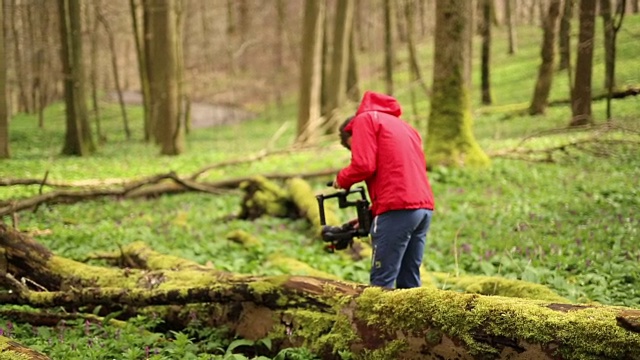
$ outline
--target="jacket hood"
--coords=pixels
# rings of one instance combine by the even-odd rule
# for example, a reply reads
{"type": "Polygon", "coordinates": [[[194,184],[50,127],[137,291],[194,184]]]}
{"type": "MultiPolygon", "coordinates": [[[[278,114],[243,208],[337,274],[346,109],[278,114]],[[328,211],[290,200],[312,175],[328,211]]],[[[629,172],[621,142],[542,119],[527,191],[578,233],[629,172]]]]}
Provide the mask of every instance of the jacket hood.
{"type": "Polygon", "coordinates": [[[364,94],[359,107],[355,115],[359,115],[362,113],[370,111],[377,111],[389,114],[398,117],[401,115],[401,108],[399,102],[394,98],[388,95],[374,92],[372,91],[366,91],[364,94]]]}

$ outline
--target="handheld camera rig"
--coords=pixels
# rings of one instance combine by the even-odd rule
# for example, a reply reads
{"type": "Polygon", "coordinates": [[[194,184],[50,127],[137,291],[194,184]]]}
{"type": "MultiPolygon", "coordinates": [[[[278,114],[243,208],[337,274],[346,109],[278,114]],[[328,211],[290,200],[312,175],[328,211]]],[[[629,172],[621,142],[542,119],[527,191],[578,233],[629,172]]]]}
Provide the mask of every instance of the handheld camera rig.
{"type": "MultiPolygon", "coordinates": [[[[369,231],[372,221],[372,214],[369,206],[369,202],[366,197],[365,190],[362,186],[347,190],[341,190],[334,193],[325,195],[321,194],[316,196],[318,202],[319,208],[320,223],[322,227],[321,235],[324,242],[328,242],[327,249],[330,253],[336,250],[342,250],[352,245],[354,237],[365,237],[369,235],[369,231]],[[357,225],[353,222],[348,222],[340,226],[330,226],[326,225],[324,201],[333,198],[337,198],[339,207],[341,209],[355,206],[357,211],[357,225]],[[360,194],[360,198],[351,201],[347,198],[351,194],[360,194]]],[[[333,183],[331,182],[326,185],[330,187],[333,183]]]]}

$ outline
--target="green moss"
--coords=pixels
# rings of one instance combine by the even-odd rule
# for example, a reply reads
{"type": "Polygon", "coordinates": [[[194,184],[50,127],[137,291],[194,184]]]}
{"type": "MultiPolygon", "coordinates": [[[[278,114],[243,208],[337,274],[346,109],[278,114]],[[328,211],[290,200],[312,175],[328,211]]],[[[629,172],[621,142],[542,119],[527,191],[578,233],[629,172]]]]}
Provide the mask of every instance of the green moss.
{"type": "Polygon", "coordinates": [[[229,233],[225,236],[230,240],[240,244],[247,248],[251,248],[261,250],[263,247],[262,240],[261,242],[258,238],[247,232],[242,230],[235,230],[229,233]]]}
{"type": "Polygon", "coordinates": [[[424,278],[430,278],[430,282],[436,286],[435,283],[446,285],[449,289],[484,295],[491,295],[524,298],[534,300],[541,300],[566,303],[570,302],[569,300],[560,296],[546,286],[519,280],[498,277],[482,276],[452,276],[451,274],[434,272],[425,274],[424,278]]]}
{"type": "Polygon", "coordinates": [[[0,335],[0,360],[28,360],[32,357],[25,354],[18,353],[14,351],[10,350],[11,346],[11,342],[15,342],[10,339],[0,335]]]}
{"type": "Polygon", "coordinates": [[[290,199],[288,192],[280,187],[275,183],[262,176],[256,176],[250,181],[246,181],[241,184],[240,188],[246,191],[248,196],[244,201],[244,207],[248,209],[259,209],[258,213],[263,213],[267,215],[279,217],[284,217],[288,215],[289,211],[288,203],[290,199]]]}
{"type": "Polygon", "coordinates": [[[148,269],[179,269],[191,267],[203,267],[200,264],[186,259],[171,255],[160,254],[153,250],[146,244],[143,242],[138,241],[125,245],[122,250],[126,254],[135,254],[145,261],[148,269]]]}
{"type": "Polygon", "coordinates": [[[429,166],[440,166],[454,167],[471,166],[482,167],[490,165],[490,159],[478,144],[473,134],[473,130],[471,109],[467,91],[464,87],[464,81],[462,77],[462,70],[455,69],[451,71],[451,79],[441,80],[438,84],[434,84],[432,105],[428,126],[428,133],[426,138],[425,153],[429,166]]]}
{"type": "Polygon", "coordinates": [[[409,347],[405,340],[394,340],[385,344],[385,346],[381,348],[373,350],[368,350],[363,352],[362,356],[357,357],[368,360],[377,360],[400,359],[402,354],[402,353],[406,351],[409,347]]]}
{"type": "Polygon", "coordinates": [[[288,257],[277,255],[273,255],[269,257],[269,263],[273,266],[288,274],[296,275],[311,276],[319,277],[321,278],[338,280],[340,279],[338,276],[315,269],[308,264],[299,260],[288,257]]]}
{"type": "MultiPolygon", "coordinates": [[[[287,187],[295,204],[312,225],[314,234],[320,234],[321,229],[318,203],[308,182],[300,178],[293,178],[287,181],[287,187]]],[[[330,208],[326,202],[325,204],[325,217],[327,225],[339,225],[340,221],[337,215],[330,208]]]]}
{"type": "Polygon", "coordinates": [[[356,300],[358,305],[357,316],[365,320],[368,324],[385,329],[390,333],[400,332],[426,335],[429,330],[437,329],[448,336],[462,340],[472,354],[495,354],[499,350],[475,339],[473,335],[477,333],[484,333],[491,336],[500,336],[525,342],[546,344],[552,341],[560,345],[559,351],[563,353],[564,359],[574,359],[621,358],[630,351],[640,349],[640,334],[629,332],[617,325],[616,318],[619,309],[603,307],[581,308],[567,313],[553,310],[547,306],[548,302],[494,296],[492,297],[423,288],[407,290],[385,291],[373,287],[364,291],[362,295],[356,300]]]}

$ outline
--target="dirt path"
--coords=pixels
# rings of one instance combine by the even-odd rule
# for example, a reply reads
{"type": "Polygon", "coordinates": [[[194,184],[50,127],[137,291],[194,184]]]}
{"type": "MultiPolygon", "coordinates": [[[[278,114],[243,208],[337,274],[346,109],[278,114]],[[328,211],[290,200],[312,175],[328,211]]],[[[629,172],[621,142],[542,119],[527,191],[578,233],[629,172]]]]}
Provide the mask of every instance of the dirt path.
{"type": "MultiPolygon", "coordinates": [[[[223,125],[237,123],[255,117],[255,114],[237,107],[204,103],[191,103],[191,117],[192,121],[191,125],[193,129],[210,127],[219,125],[223,125]]],[[[138,105],[142,104],[142,97],[139,92],[129,91],[123,92],[124,102],[128,104],[138,105]]],[[[117,93],[111,93],[108,97],[108,101],[118,102],[117,93]]]]}

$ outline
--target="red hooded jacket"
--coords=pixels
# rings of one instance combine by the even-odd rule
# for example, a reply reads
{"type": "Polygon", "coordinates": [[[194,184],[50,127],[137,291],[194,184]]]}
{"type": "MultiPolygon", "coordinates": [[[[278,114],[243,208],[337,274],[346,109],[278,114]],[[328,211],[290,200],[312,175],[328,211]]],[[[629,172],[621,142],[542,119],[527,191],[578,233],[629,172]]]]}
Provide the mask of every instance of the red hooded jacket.
{"type": "Polygon", "coordinates": [[[393,210],[416,209],[434,209],[434,198],[427,175],[421,137],[416,130],[399,118],[401,111],[399,103],[392,97],[383,94],[367,91],[364,95],[355,116],[344,130],[352,134],[351,143],[352,156],[350,164],[339,172],[336,180],[340,187],[348,189],[357,182],[365,181],[372,204],[371,209],[374,216],[393,210]]]}

